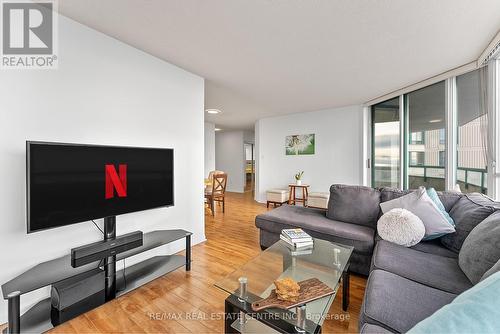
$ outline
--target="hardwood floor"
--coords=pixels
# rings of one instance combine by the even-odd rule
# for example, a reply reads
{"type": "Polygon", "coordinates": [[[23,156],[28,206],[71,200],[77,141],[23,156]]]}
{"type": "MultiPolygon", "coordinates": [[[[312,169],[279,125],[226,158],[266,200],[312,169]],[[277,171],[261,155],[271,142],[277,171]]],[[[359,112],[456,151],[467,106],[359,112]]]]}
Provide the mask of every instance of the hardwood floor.
{"type": "MultiPolygon", "coordinates": [[[[193,246],[192,253],[193,262],[191,272],[186,272],[184,268],[179,269],[106,304],[57,327],[50,332],[55,333],[144,333],[222,333],[224,304],[227,294],[213,284],[252,258],[259,254],[258,230],[254,224],[255,215],[267,211],[266,207],[253,201],[251,193],[240,194],[228,193],[226,201],[226,213],[222,214],[221,209],[217,210],[214,218],[206,209],[205,220],[207,242],[193,246]]],[[[351,279],[351,298],[348,312],[342,312],[340,294],[336,299],[324,324],[323,333],[350,332],[358,332],[358,317],[366,283],[366,278],[352,274],[351,279]]]]}

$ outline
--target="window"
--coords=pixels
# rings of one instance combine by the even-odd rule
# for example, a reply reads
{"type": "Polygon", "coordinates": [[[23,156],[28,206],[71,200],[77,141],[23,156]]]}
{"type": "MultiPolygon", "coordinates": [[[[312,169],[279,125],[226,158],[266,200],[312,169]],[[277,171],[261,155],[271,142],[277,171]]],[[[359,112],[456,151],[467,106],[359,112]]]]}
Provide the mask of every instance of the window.
{"type": "Polygon", "coordinates": [[[482,78],[485,74],[484,69],[480,69],[456,77],[457,95],[457,121],[458,125],[457,140],[457,180],[462,192],[479,192],[486,193],[487,189],[487,165],[486,150],[488,122],[486,111],[485,111],[482,91],[485,89],[482,78]]]}
{"type": "Polygon", "coordinates": [[[444,128],[439,130],[439,144],[444,145],[446,142],[446,135],[445,130],[444,128]]]}
{"type": "Polygon", "coordinates": [[[421,166],[425,165],[425,153],[423,152],[418,152],[412,151],[414,152],[410,152],[410,167],[415,166],[421,166]]]}
{"type": "Polygon", "coordinates": [[[414,132],[410,134],[410,144],[424,144],[424,132],[420,131],[421,132],[414,132]]]}
{"type": "Polygon", "coordinates": [[[459,185],[461,192],[480,192],[498,198],[500,191],[500,180],[497,163],[496,171],[488,170],[488,161],[498,158],[498,132],[500,128],[500,117],[494,119],[499,123],[491,124],[493,118],[488,119],[488,105],[492,114],[500,108],[496,94],[500,94],[500,83],[496,83],[500,77],[500,60],[479,69],[411,92],[376,105],[372,105],[372,185],[414,189],[420,186],[431,187],[441,191],[459,185]],[[488,83],[498,88],[498,92],[488,87],[488,83]],[[489,136],[489,131],[494,131],[494,136],[489,136]],[[453,95],[446,98],[446,91],[453,95]],[[452,134],[447,133],[448,129],[453,129],[452,134]],[[402,107],[398,101],[404,101],[402,107]],[[447,159],[453,160],[452,164],[447,159]]]}
{"type": "Polygon", "coordinates": [[[441,164],[441,160],[445,155],[445,147],[441,140],[445,138],[445,82],[443,81],[412,92],[405,96],[409,138],[407,148],[406,148],[409,153],[409,165],[407,173],[407,188],[412,189],[418,188],[419,186],[432,187],[438,190],[445,190],[445,165],[441,164]]]}
{"type": "Polygon", "coordinates": [[[383,187],[385,186],[396,188],[400,188],[400,128],[399,105],[399,97],[373,106],[372,107],[372,160],[373,164],[372,171],[372,187],[383,187]]]}
{"type": "Polygon", "coordinates": [[[445,165],[445,152],[443,151],[439,151],[439,165],[440,167],[444,167],[445,165]]]}

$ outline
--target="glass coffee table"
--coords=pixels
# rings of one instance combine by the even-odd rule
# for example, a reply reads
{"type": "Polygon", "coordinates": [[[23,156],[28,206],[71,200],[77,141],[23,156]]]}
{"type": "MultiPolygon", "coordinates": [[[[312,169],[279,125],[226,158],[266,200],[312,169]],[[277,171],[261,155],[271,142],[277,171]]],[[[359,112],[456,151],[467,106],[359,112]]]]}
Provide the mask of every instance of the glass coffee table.
{"type": "Polygon", "coordinates": [[[280,240],[219,282],[214,285],[229,293],[229,297],[225,301],[225,333],[255,333],[262,332],[264,328],[266,332],[274,331],[284,333],[319,333],[324,320],[334,300],[341,281],[343,281],[342,302],[343,311],[347,310],[349,302],[349,265],[353,247],[314,238],[314,248],[308,251],[292,251],[284,241],[280,240]],[[254,312],[251,307],[251,303],[267,297],[275,287],[273,281],[286,277],[290,277],[297,281],[301,281],[312,278],[317,278],[334,290],[333,294],[313,301],[288,310],[272,308],[254,312]]]}

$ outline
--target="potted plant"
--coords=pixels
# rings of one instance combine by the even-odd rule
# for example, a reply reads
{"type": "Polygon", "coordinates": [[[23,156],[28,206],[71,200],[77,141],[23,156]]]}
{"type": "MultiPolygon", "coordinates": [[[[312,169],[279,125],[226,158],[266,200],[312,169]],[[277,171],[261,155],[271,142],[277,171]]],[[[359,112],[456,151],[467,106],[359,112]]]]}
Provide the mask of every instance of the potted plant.
{"type": "Polygon", "coordinates": [[[296,181],[296,185],[301,185],[302,177],[304,173],[304,171],[301,171],[294,175],[296,181]]]}

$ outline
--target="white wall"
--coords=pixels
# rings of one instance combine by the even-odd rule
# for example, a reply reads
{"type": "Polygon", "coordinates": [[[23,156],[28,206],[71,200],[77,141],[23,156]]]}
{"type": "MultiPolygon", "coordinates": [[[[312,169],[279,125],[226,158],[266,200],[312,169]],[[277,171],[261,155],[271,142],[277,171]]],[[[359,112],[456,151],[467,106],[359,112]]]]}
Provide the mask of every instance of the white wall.
{"type": "Polygon", "coordinates": [[[206,178],[211,171],[215,170],[215,123],[205,122],[204,125],[204,174],[206,178]]]}
{"type": "Polygon", "coordinates": [[[257,121],[255,129],[256,157],[256,186],[255,199],[260,202],[265,202],[265,193],[267,189],[276,188],[286,189],[288,184],[294,182],[294,175],[299,171],[304,171],[303,182],[311,185],[310,191],[317,191],[328,192],[331,184],[337,183],[354,184],[362,184],[363,166],[362,162],[363,148],[363,115],[361,106],[349,106],[347,107],[261,119],[257,121]],[[285,155],[285,136],[296,134],[315,134],[315,155],[289,156],[285,155]]]}
{"type": "MultiPolygon", "coordinates": [[[[205,240],[203,215],[204,87],[203,79],[68,19],[60,16],[59,25],[59,68],[55,70],[19,70],[2,71],[0,78],[0,148],[2,185],[0,189],[0,283],[3,283],[40,262],[68,254],[71,248],[102,239],[100,232],[88,222],[26,235],[25,204],[25,140],[33,140],[175,148],[175,206],[119,216],[117,220],[117,231],[121,234],[140,229],[146,232],[157,229],[181,228],[194,232],[193,244],[205,240]]],[[[42,297],[49,296],[46,288],[21,297],[22,310],[42,297]]],[[[176,252],[184,248],[184,240],[175,244],[159,248],[146,255],[176,252]]],[[[7,320],[7,302],[0,304],[0,324],[7,320]]],[[[132,258],[126,265],[134,263],[132,258]]]]}
{"type": "Polygon", "coordinates": [[[222,132],[217,132],[215,136],[215,145],[216,169],[226,172],[228,176],[228,182],[226,190],[232,192],[238,192],[240,193],[244,191],[245,180],[244,169],[245,164],[244,145],[244,131],[227,131],[222,132]]]}

